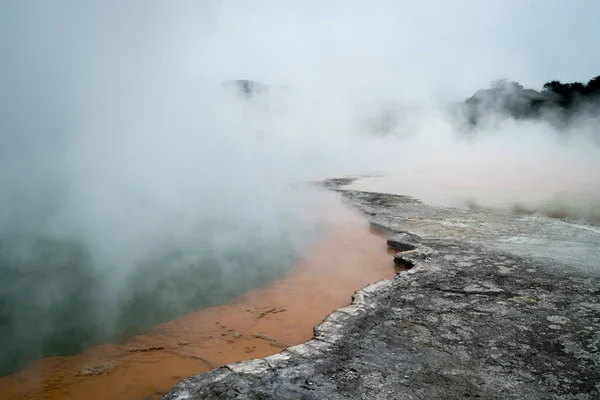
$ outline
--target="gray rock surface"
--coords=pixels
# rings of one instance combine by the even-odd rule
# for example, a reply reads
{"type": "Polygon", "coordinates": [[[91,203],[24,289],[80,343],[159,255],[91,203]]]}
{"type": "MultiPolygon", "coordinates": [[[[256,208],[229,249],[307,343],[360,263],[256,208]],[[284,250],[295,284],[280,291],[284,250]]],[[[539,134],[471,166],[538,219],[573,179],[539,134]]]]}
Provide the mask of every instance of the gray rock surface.
{"type": "Polygon", "coordinates": [[[396,258],[415,267],[391,280],[378,282],[354,294],[352,305],[334,312],[315,328],[315,337],[304,344],[289,348],[274,356],[234,364],[183,380],[166,395],[165,399],[424,399],[600,399],[600,229],[539,217],[520,217],[427,206],[407,197],[345,191],[344,198],[371,216],[373,225],[390,231],[390,244],[402,250],[396,258]]]}

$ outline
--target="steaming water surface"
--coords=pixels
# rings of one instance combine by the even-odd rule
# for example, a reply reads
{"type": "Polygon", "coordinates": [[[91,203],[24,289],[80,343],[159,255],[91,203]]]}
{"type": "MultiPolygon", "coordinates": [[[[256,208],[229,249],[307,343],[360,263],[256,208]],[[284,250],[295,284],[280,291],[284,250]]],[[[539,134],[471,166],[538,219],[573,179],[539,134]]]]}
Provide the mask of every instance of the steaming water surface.
{"type": "Polygon", "coordinates": [[[52,357],[34,362],[19,372],[0,379],[0,399],[30,398],[65,399],[135,399],[148,398],[157,399],[182,378],[236,361],[262,357],[279,352],[282,347],[302,343],[313,336],[313,327],[334,310],[349,305],[353,292],[373,282],[391,278],[401,269],[393,261],[394,252],[387,249],[385,235],[370,230],[367,218],[356,210],[341,204],[338,195],[324,192],[317,210],[308,210],[308,219],[317,218],[324,229],[324,234],[315,245],[309,246],[291,272],[282,279],[259,289],[248,292],[226,304],[190,313],[155,327],[146,334],[136,335],[120,345],[103,344],[69,357],[52,357]],[[108,370],[98,375],[85,375],[80,372],[84,366],[108,366],[108,370]],[[161,350],[140,352],[130,350],[153,347],[158,345],[161,350]],[[276,339],[275,343],[255,336],[255,332],[276,339]]]}
{"type": "Polygon", "coordinates": [[[558,180],[553,173],[547,173],[544,178],[528,180],[526,171],[520,176],[526,179],[518,179],[514,176],[490,177],[479,176],[475,173],[437,179],[426,173],[421,173],[417,169],[385,174],[381,176],[364,177],[346,187],[346,189],[368,191],[412,196],[426,203],[439,206],[489,210],[509,213],[542,215],[595,225],[600,225],[600,182],[590,180],[590,175],[581,176],[575,171],[570,179],[562,177],[558,180]]]}
{"type": "MultiPolygon", "coordinates": [[[[319,238],[320,228],[315,220],[293,213],[279,213],[276,219],[263,220],[231,216],[224,211],[198,220],[191,236],[186,239],[186,243],[168,242],[169,236],[159,236],[165,240],[160,246],[149,247],[147,256],[131,261],[132,265],[110,264],[110,258],[94,259],[95,255],[83,239],[60,240],[42,232],[0,237],[0,372],[3,376],[15,371],[36,358],[74,354],[96,343],[121,341],[133,335],[141,333],[158,324],[196,310],[223,303],[236,296],[280,278],[294,265],[305,248],[319,238]]],[[[123,242],[113,250],[122,254],[123,242]]],[[[302,189],[296,189],[295,194],[300,198],[302,189]]]]}

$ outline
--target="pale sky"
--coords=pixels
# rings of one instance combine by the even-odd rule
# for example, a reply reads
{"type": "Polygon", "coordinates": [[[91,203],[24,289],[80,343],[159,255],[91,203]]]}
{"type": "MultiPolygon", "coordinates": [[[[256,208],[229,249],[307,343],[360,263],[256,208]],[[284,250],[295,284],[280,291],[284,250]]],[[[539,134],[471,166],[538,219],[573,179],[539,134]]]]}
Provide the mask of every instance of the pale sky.
{"type": "Polygon", "coordinates": [[[279,84],[352,84],[361,87],[386,86],[394,90],[426,90],[448,99],[462,99],[497,78],[508,78],[536,88],[550,79],[586,81],[600,73],[600,26],[600,2],[593,0],[519,0],[321,1],[131,1],[89,1],[63,0],[51,1],[5,0],[0,5],[0,33],[4,68],[25,80],[41,75],[56,74],[56,81],[80,85],[108,84],[118,78],[133,79],[153,68],[152,79],[168,81],[170,75],[184,76],[192,83],[244,78],[279,84]]]}

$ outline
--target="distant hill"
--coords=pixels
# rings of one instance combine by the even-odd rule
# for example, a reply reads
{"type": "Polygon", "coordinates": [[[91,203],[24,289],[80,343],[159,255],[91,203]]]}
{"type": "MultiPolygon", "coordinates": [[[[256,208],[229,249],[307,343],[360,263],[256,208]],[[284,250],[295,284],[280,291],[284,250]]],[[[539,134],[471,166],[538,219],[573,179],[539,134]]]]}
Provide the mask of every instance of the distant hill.
{"type": "Polygon", "coordinates": [[[517,82],[502,80],[492,81],[490,88],[478,90],[457,107],[466,117],[471,126],[477,125],[488,117],[494,115],[503,115],[512,117],[516,119],[553,118],[553,121],[564,125],[569,123],[573,116],[584,112],[600,116],[600,75],[585,84],[579,82],[567,83],[562,83],[558,81],[552,81],[544,84],[541,91],[525,88],[517,82]]]}

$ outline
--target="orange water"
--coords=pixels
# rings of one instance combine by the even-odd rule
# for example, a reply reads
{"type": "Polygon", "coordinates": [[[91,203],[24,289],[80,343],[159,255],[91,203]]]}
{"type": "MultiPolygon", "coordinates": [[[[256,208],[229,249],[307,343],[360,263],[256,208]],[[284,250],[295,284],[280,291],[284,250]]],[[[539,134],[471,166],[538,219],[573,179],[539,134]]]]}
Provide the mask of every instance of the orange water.
{"type": "Polygon", "coordinates": [[[349,304],[353,292],[375,281],[392,277],[398,272],[392,261],[393,251],[387,249],[383,236],[369,229],[366,218],[354,211],[337,203],[334,211],[326,213],[330,228],[325,239],[313,247],[287,277],[262,289],[252,291],[227,304],[192,313],[158,326],[147,334],[134,337],[122,345],[107,344],[96,346],[74,356],[45,358],[32,363],[22,371],[0,379],[0,399],[157,399],[181,379],[231,362],[261,357],[276,353],[286,346],[302,343],[312,337],[312,329],[334,310],[349,304]],[[82,375],[84,366],[94,366],[100,374],[82,375]],[[263,334],[268,336],[267,340],[252,335],[263,334]]]}

